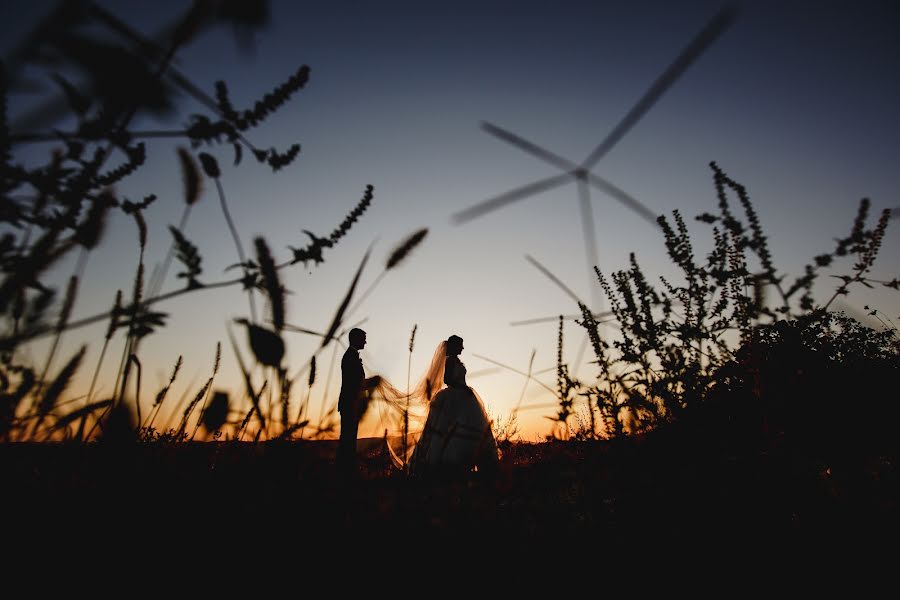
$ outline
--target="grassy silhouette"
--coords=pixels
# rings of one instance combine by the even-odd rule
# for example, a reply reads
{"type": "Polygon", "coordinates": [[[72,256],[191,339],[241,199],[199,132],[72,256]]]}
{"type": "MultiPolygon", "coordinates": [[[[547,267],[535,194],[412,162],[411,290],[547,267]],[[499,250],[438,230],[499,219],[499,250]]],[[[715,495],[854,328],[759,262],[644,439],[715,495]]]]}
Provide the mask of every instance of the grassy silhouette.
{"type": "MultiPolygon", "coordinates": [[[[102,86],[85,95],[58,75],[76,129],[13,133],[2,110],[0,140],[4,193],[29,199],[3,204],[0,246],[0,441],[9,442],[69,441],[73,444],[2,444],[0,475],[9,488],[8,507],[26,523],[46,523],[48,500],[85,511],[59,526],[104,522],[112,496],[158,525],[196,526],[194,513],[182,509],[217,502],[200,517],[208,527],[237,522],[273,539],[265,515],[312,515],[308,538],[350,529],[378,538],[403,535],[534,540],[553,534],[625,544],[655,536],[675,541],[689,534],[719,541],[734,534],[746,540],[800,532],[813,538],[828,532],[870,538],[897,539],[897,402],[881,390],[900,374],[900,337],[891,321],[873,309],[885,327],[876,331],[829,309],[858,285],[900,289],[900,280],[871,276],[892,212],[888,210],[868,224],[869,201],[863,200],[849,233],[793,277],[779,270],[747,190],[713,162],[712,175],[718,211],[697,218],[713,228],[714,246],[702,257],[680,212],[656,220],[681,279],[652,284],[633,254],[628,269],[609,274],[594,269],[620,333],[604,338],[597,314],[571,293],[598,369],[594,381],[575,380],[563,358],[563,319],[559,318],[554,389],[536,379],[533,351],[525,372],[487,359],[526,378],[513,413],[492,423],[503,458],[495,476],[416,484],[390,465],[386,440],[361,442],[362,463],[357,495],[349,503],[333,470],[334,399],[328,396],[335,358],[353,311],[426,239],[428,228],[419,228],[392,250],[382,270],[362,294],[356,295],[371,249],[364,254],[324,333],[289,325],[281,271],[299,263],[320,265],[372,205],[372,185],[325,238],[305,230],[308,241],[279,263],[264,237],[254,238],[255,257],[245,254],[238,227],[228,208],[219,162],[205,149],[229,148],[239,169],[245,152],[277,173],[299,158],[300,145],[264,150],[252,143],[253,131],[307,86],[310,70],[305,65],[247,109],[234,108],[224,81],[209,96],[172,68],[173,57],[212,16],[188,10],[165,46],[149,42],[100,8],[86,15],[54,14],[55,26],[92,40],[79,26],[84,18],[155,51],[141,54],[125,43],[97,55],[59,57],[86,62],[107,81],[127,76],[132,86],[102,86]],[[212,374],[170,410],[174,423],[157,421],[183,364],[180,356],[149,409],[141,402],[143,365],[139,342],[165,328],[167,313],[150,309],[178,296],[239,285],[248,295],[249,316],[234,319],[247,332],[245,345],[226,329],[245,387],[235,398],[213,388],[222,349],[217,342],[212,374]],[[184,184],[184,210],[161,268],[145,282],[146,211],[156,197],[132,202],[113,187],[141,170],[148,156],[141,138],[173,139],[184,184]],[[70,319],[89,252],[101,242],[109,213],[118,209],[135,221],[140,252],[128,301],[120,290],[111,309],[76,321],[70,319]],[[202,282],[202,251],[186,235],[189,216],[204,187],[204,178],[213,180],[238,258],[239,278],[202,282]],[[86,397],[64,397],[86,353],[83,346],[54,374],[54,360],[62,334],[104,320],[108,325],[86,397]],[[517,416],[531,381],[543,386],[556,397],[553,434],[541,444],[516,443],[517,416]],[[200,101],[209,114],[191,116],[189,126],[179,131],[137,131],[130,125],[140,111],[174,109],[170,86],[200,101]],[[288,377],[285,331],[323,338],[304,368],[288,377]],[[112,339],[125,342],[111,393],[95,397],[97,379],[112,339]],[[79,256],[60,303],[46,276],[51,267],[73,252],[79,256]],[[310,418],[310,400],[317,375],[317,355],[333,343],[317,422],[310,418]],[[18,159],[17,148],[47,142],[55,149],[46,163],[28,165],[18,159]],[[850,267],[830,274],[838,282],[828,301],[817,305],[813,288],[821,276],[848,259],[850,267]],[[181,262],[184,286],[161,292],[172,259],[181,262]],[[45,336],[54,336],[44,360],[29,361],[28,346],[45,336]],[[267,300],[268,316],[257,314],[256,293],[267,300]],[[204,443],[191,443],[202,427],[204,443]]],[[[717,22],[586,162],[549,182],[601,185],[587,172],[726,24],[717,22]]],[[[406,457],[410,415],[408,405],[397,420],[406,457]]],[[[408,340],[407,395],[417,326],[408,340]]],[[[54,41],[36,34],[31,42],[60,53],[54,41]]],[[[529,256],[531,263],[564,289],[563,282],[529,256]]],[[[491,125],[491,132],[521,145],[524,141],[491,125]]],[[[525,197],[521,190],[502,202],[525,197]]]]}

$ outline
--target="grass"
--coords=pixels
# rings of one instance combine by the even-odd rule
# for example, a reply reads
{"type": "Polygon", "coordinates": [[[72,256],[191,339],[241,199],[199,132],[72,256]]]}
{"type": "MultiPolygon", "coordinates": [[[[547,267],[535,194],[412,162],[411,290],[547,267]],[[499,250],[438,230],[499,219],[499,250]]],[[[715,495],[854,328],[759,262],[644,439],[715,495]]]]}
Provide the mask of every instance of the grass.
{"type": "Polygon", "coordinates": [[[369,539],[466,540],[473,542],[595,540],[617,547],[651,543],[748,543],[865,541],[869,543],[897,540],[896,463],[870,462],[858,474],[840,464],[825,465],[796,456],[788,447],[753,448],[709,447],[710,440],[668,432],[609,442],[550,441],[536,444],[509,444],[504,449],[503,469],[496,479],[411,480],[389,468],[390,461],[376,441],[363,455],[359,479],[350,485],[339,478],[333,464],[334,442],[144,444],[113,448],[100,444],[70,446],[22,444],[0,446],[3,481],[9,484],[5,504],[26,522],[44,521],[60,524],[59,534],[92,522],[95,534],[111,534],[105,527],[112,501],[150,531],[226,531],[238,523],[243,533],[255,540],[276,540],[300,531],[306,539],[326,541],[350,534],[369,539]],[[78,521],[68,521],[64,515],[77,515],[78,521]]]}
{"type": "MultiPolygon", "coordinates": [[[[278,262],[264,237],[254,239],[255,257],[246,255],[228,207],[217,159],[197,148],[227,146],[239,164],[244,150],[276,173],[298,158],[300,145],[262,151],[250,139],[253,130],[307,85],[309,69],[303,66],[247,110],[236,110],[222,81],[210,98],[178,73],[173,81],[210,111],[191,118],[191,127],[164,135],[191,146],[176,148],[184,184],[184,212],[163,265],[145,284],[147,226],[143,215],[156,197],[131,202],[113,188],[143,166],[147,150],[130,123],[146,98],[96,97],[80,103],[68,93],[77,131],[12,135],[3,113],[0,146],[8,191],[29,199],[2,212],[0,317],[0,479],[5,483],[4,506],[22,527],[55,535],[115,531],[120,508],[134,531],[239,531],[270,542],[287,530],[317,539],[343,533],[383,538],[498,540],[588,539],[623,546],[655,540],[675,544],[687,537],[711,542],[849,539],[896,542],[898,535],[898,403],[882,390],[900,374],[900,342],[895,324],[875,310],[884,327],[876,331],[829,309],[857,286],[900,288],[900,281],[871,276],[891,214],[868,223],[870,203],[863,199],[850,231],[794,278],[779,270],[746,188],[711,164],[718,212],[697,217],[713,229],[714,247],[702,256],[681,213],[658,219],[670,258],[684,277],[653,284],[632,254],[628,270],[596,274],[621,334],[605,338],[590,307],[575,299],[598,366],[594,380],[576,381],[563,361],[562,319],[558,336],[555,433],[542,443],[516,442],[516,412],[493,423],[502,454],[499,474],[418,480],[393,466],[383,439],[360,441],[362,461],[358,479],[342,480],[335,469],[333,434],[338,423],[328,395],[338,351],[355,309],[428,235],[421,227],[397,245],[374,282],[357,298],[356,290],[370,253],[365,253],[324,334],[287,325],[281,271],[301,263],[318,266],[369,210],[375,195],[371,184],[328,236],[305,232],[309,241],[278,262]],[[213,389],[221,348],[206,383],[177,402],[167,399],[182,362],[179,356],[169,380],[148,404],[140,342],[165,328],[167,315],[156,306],[180,295],[239,285],[248,295],[249,318],[234,319],[246,334],[244,345],[228,330],[245,386],[235,399],[213,389]],[[87,259],[100,241],[111,210],[120,210],[134,221],[140,253],[129,295],[118,292],[112,309],[75,321],[69,319],[87,259]],[[212,180],[237,253],[239,277],[204,283],[201,252],[184,232],[205,178],[212,180]],[[69,398],[66,391],[84,356],[85,348],[53,367],[62,335],[98,321],[109,323],[86,397],[69,398]],[[287,372],[284,330],[319,336],[322,344],[297,373],[287,372]],[[124,343],[111,396],[96,397],[95,386],[111,340],[124,343]],[[60,303],[45,275],[53,264],[73,251],[79,256],[60,303]],[[57,144],[47,164],[26,164],[15,151],[27,143],[57,144]],[[839,281],[825,303],[817,304],[814,283],[849,259],[850,267],[830,274],[839,281]],[[327,372],[318,420],[308,414],[317,369],[327,372]],[[161,292],[171,259],[181,263],[184,286],[161,292]],[[47,357],[29,362],[29,344],[52,335],[47,357]],[[330,365],[315,363],[332,343],[330,365]]],[[[156,88],[190,29],[177,29],[161,61],[146,58],[145,89],[156,88]]],[[[394,416],[400,438],[407,441],[409,399],[394,416]]],[[[525,386],[536,380],[529,363],[525,386]]],[[[562,282],[533,261],[556,285],[562,282]]],[[[409,339],[410,366],[416,327],[409,339]]]]}

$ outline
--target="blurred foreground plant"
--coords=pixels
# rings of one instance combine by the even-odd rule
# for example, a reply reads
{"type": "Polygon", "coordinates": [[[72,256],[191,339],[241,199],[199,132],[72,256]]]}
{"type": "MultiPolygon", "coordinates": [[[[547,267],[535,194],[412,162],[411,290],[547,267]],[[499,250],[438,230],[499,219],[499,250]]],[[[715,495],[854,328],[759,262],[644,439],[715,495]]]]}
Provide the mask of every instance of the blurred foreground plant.
{"type": "MultiPolygon", "coordinates": [[[[284,364],[285,291],[277,272],[292,265],[324,262],[323,253],[341,240],[373,202],[372,185],[330,235],[322,238],[307,230],[308,242],[293,248],[291,259],[277,262],[263,237],[255,239],[256,258],[247,257],[227,204],[216,151],[227,147],[237,168],[246,152],[278,173],[299,157],[300,145],[296,143],[283,150],[259,147],[247,137],[307,85],[311,69],[304,65],[246,109],[235,107],[225,81],[216,82],[213,93],[205,92],[174,66],[176,55],[208,27],[223,23],[247,30],[261,26],[268,18],[268,2],[194,2],[161,37],[146,36],[94,2],[60,2],[0,67],[0,440],[90,439],[97,430],[105,438],[176,441],[194,438],[201,423],[209,436],[230,424],[237,439],[255,413],[261,431],[272,437],[271,416],[280,408],[282,435],[299,427],[289,419],[291,382],[284,364]],[[250,319],[238,320],[247,326],[249,345],[258,364],[271,368],[278,386],[254,383],[243,365],[252,410],[245,415],[209,382],[190,402],[178,425],[154,423],[181,366],[181,358],[148,412],[142,412],[140,343],[165,325],[168,314],[150,307],[186,293],[239,285],[247,292],[250,319]],[[171,224],[172,244],[161,266],[148,277],[144,259],[148,233],[145,212],[154,208],[155,194],[133,202],[115,189],[146,166],[149,139],[174,140],[184,185],[184,209],[177,227],[171,224]],[[135,223],[140,252],[129,298],[119,291],[111,310],[76,320],[70,319],[91,251],[101,243],[112,211],[121,210],[135,223]],[[202,196],[205,179],[213,182],[236,249],[240,276],[215,282],[205,282],[201,250],[185,234],[192,209],[202,196]],[[63,396],[85,354],[83,347],[54,374],[53,359],[64,333],[103,320],[109,324],[87,396],[69,400],[63,396]],[[207,112],[187,115],[183,129],[150,131],[136,128],[136,116],[175,112],[177,93],[197,101],[207,112]],[[11,94],[30,85],[34,69],[42,69],[54,86],[25,114],[10,124],[7,111],[11,94]],[[120,336],[125,339],[115,384],[106,397],[95,399],[95,385],[110,342],[120,336]],[[52,267],[74,253],[78,257],[61,302],[48,274],[52,267]],[[53,335],[52,347],[42,365],[32,365],[28,350],[32,341],[53,335]],[[173,257],[181,264],[184,285],[163,293],[162,289],[173,257]],[[259,325],[255,296],[261,293],[267,301],[273,329],[259,325]],[[105,421],[114,418],[118,431],[109,432],[105,421]],[[32,152],[36,145],[50,145],[51,152],[32,152]],[[267,406],[262,401],[260,390],[268,387],[267,406]],[[134,409],[137,418],[124,416],[134,409]]],[[[323,345],[328,343],[342,322],[339,314],[323,345]]]]}

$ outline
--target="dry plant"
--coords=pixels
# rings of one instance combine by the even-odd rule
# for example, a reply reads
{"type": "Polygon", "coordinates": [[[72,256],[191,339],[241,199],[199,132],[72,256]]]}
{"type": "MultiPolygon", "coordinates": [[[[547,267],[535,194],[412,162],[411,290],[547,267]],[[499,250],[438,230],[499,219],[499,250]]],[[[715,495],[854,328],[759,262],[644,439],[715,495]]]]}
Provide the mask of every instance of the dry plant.
{"type": "Polygon", "coordinates": [[[772,401],[759,395],[759,378],[780,381],[780,366],[769,361],[778,347],[793,347],[797,356],[782,357],[787,366],[812,352],[807,370],[831,368],[833,373],[852,366],[862,356],[884,369],[881,378],[900,369],[900,339],[894,326],[876,332],[843,315],[829,311],[835,299],[848,294],[854,285],[900,289],[900,279],[876,279],[869,275],[878,255],[891,212],[885,209],[872,227],[866,224],[870,203],[863,198],[849,235],[838,239],[831,251],[815,257],[794,279],[777,269],[760,222],[746,190],[712,162],[713,177],[718,201],[718,214],[702,214],[696,219],[713,227],[714,246],[703,261],[697,257],[687,225],[677,209],[673,214],[674,225],[665,216],[659,218],[669,257],[680,269],[684,280],[677,282],[661,278],[660,289],[647,280],[634,254],[630,255],[630,268],[607,275],[594,268],[621,331],[617,338],[602,337],[598,321],[585,304],[579,302],[582,318],[579,322],[588,332],[598,368],[596,382],[585,384],[571,381],[560,357],[558,368],[559,423],[564,424],[572,413],[572,390],[590,399],[587,421],[578,427],[579,437],[592,437],[594,408],[601,418],[596,436],[608,438],[652,429],[700,409],[713,398],[722,399],[721,391],[753,388],[759,405],[772,401]],[[848,257],[855,257],[849,273],[831,275],[840,283],[827,301],[817,305],[812,288],[823,270],[848,257]],[[733,209],[731,196],[736,197],[739,210],[733,209]]]}
{"type": "MultiPolygon", "coordinates": [[[[104,8],[90,2],[61,4],[35,28],[0,71],[0,160],[2,164],[0,274],[0,441],[103,438],[178,441],[194,438],[202,424],[207,436],[221,437],[220,428],[230,429],[230,439],[241,439],[256,415],[255,438],[288,436],[307,423],[301,419],[309,394],[294,423],[290,417],[294,377],[288,377],[283,336],[287,308],[279,271],[299,263],[319,265],[371,206],[375,191],[370,184],[328,237],[305,231],[309,241],[289,247],[291,258],[277,261],[265,238],[254,239],[255,257],[247,255],[228,205],[218,155],[227,148],[240,169],[245,153],[277,174],[300,157],[299,142],[283,150],[262,147],[250,140],[254,130],[278,112],[309,83],[310,67],[301,64],[288,78],[245,109],[234,106],[227,83],[218,80],[209,94],[176,68],[174,58],[206,28],[222,23],[254,28],[264,22],[265,1],[235,13],[196,3],[177,19],[163,42],[148,38],[104,8]],[[165,327],[169,315],[156,307],[166,301],[195,291],[239,286],[247,293],[249,317],[236,320],[246,328],[248,344],[256,363],[269,371],[258,383],[239,353],[237,341],[230,337],[245,380],[245,397],[234,399],[212,389],[213,377],[191,396],[177,424],[156,424],[183,361],[179,356],[168,383],[158,392],[151,407],[141,405],[141,341],[165,327]],[[117,190],[147,164],[149,139],[173,141],[183,184],[183,212],[177,225],[168,226],[173,240],[160,267],[149,274],[146,263],[147,211],[154,210],[158,199],[152,194],[134,202],[117,190]],[[91,252],[101,243],[113,210],[127,214],[136,225],[139,256],[129,294],[118,291],[112,309],[74,321],[71,317],[91,252]],[[186,235],[190,216],[211,179],[235,247],[239,276],[210,282],[204,276],[202,252],[186,235]],[[73,407],[63,396],[86,354],[83,346],[54,371],[54,361],[63,336],[79,328],[106,320],[108,327],[87,394],[73,407]],[[46,70],[67,110],[56,112],[54,98],[11,124],[7,115],[8,96],[25,83],[24,68],[46,70]],[[186,127],[174,130],[141,130],[134,125],[139,115],[176,112],[176,93],[197,101],[205,112],[185,115],[186,127]],[[124,341],[115,384],[105,398],[96,399],[97,379],[115,337],[124,341]],[[60,301],[47,273],[68,255],[78,256],[60,301]],[[52,335],[49,352],[35,365],[27,352],[34,341],[52,335]],[[161,290],[173,259],[183,267],[177,275],[185,284],[169,291],[161,290]],[[258,294],[265,298],[271,329],[260,322],[258,294]],[[47,161],[34,160],[34,145],[50,145],[47,161]],[[76,124],[66,130],[57,126],[60,122],[76,124]]],[[[327,347],[342,327],[365,263],[364,259],[319,348],[327,347]]],[[[426,235],[421,229],[393,254],[384,271],[394,268],[426,235]]],[[[172,414],[180,410],[169,402],[164,408],[172,414]]],[[[217,345],[215,364],[217,371],[221,348],[217,345]]]]}

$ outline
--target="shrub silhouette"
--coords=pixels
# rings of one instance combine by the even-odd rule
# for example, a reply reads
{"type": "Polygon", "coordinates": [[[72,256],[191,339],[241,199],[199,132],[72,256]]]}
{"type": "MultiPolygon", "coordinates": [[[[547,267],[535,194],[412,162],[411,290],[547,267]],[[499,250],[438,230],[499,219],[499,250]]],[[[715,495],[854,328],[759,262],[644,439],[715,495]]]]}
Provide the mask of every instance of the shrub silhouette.
{"type": "Polygon", "coordinates": [[[687,226],[679,211],[673,212],[674,227],[666,217],[659,218],[669,257],[681,270],[684,281],[677,283],[661,278],[661,290],[651,285],[632,253],[630,268],[607,276],[594,268],[622,333],[616,340],[602,338],[596,318],[583,303],[581,324],[588,332],[599,369],[597,382],[590,385],[569,381],[560,357],[560,422],[571,414],[570,385],[590,400],[591,436],[614,437],[653,429],[682,419],[724,436],[788,436],[791,442],[821,449],[864,442],[887,442],[896,428],[896,405],[877,389],[896,376],[900,367],[900,339],[894,326],[877,332],[842,314],[829,311],[832,302],[856,284],[900,289],[900,279],[876,280],[868,275],[877,257],[891,213],[885,209],[871,228],[866,224],[870,203],[863,198],[849,236],[837,239],[833,251],[815,257],[794,280],[777,270],[761,225],[745,188],[711,163],[720,213],[699,215],[697,220],[713,226],[714,247],[702,262],[696,255],[687,226]],[[850,256],[857,257],[848,274],[836,275],[840,283],[828,301],[818,306],[813,300],[813,284],[823,270],[850,256]],[[732,209],[730,195],[735,195],[744,216],[732,209]],[[593,410],[600,415],[601,427],[594,431],[593,410]],[[862,418],[866,425],[853,425],[862,418]]]}

